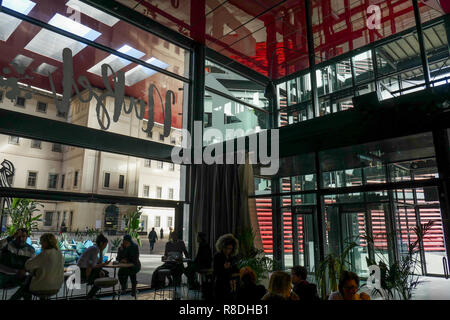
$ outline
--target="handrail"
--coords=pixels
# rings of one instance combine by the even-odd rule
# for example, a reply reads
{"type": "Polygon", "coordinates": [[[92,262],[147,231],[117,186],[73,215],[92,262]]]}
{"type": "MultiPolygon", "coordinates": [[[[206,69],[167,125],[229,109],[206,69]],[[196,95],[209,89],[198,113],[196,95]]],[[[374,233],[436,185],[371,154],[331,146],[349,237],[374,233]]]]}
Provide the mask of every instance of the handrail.
{"type": "Polygon", "coordinates": [[[445,279],[448,279],[449,277],[449,273],[448,269],[447,258],[445,257],[443,257],[443,263],[444,271],[445,279]]]}

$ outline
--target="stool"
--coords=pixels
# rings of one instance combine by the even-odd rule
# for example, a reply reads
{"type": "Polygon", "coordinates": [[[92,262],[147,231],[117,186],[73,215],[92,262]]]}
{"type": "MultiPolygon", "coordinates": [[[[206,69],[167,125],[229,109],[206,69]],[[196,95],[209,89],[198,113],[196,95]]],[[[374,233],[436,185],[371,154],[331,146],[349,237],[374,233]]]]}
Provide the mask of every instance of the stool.
{"type": "Polygon", "coordinates": [[[3,290],[2,293],[2,300],[6,300],[7,296],[7,293],[8,291],[18,287],[18,285],[11,285],[7,286],[1,289],[3,290]]]}
{"type": "Polygon", "coordinates": [[[170,292],[173,291],[172,300],[176,292],[176,284],[172,276],[172,271],[169,269],[160,269],[158,272],[161,277],[165,276],[164,277],[164,285],[162,288],[158,289],[155,288],[154,296],[154,300],[156,300],[156,296],[162,297],[163,301],[165,297],[165,293],[168,292],[170,298],[170,292]],[[168,278],[171,283],[172,281],[172,286],[165,287],[165,281],[166,277],[168,278]],[[174,290],[170,290],[170,287],[174,288],[172,289],[174,290]]]}
{"type": "MultiPolygon", "coordinates": [[[[98,278],[94,280],[94,286],[95,286],[102,289],[107,288],[113,288],[117,285],[118,281],[116,278],[106,277],[101,277],[103,278],[98,278]]],[[[119,293],[118,298],[120,301],[120,295],[119,293]]],[[[115,296],[115,291],[114,294],[115,296]]]]}
{"type": "Polygon", "coordinates": [[[200,287],[201,292],[205,295],[205,284],[208,283],[208,284],[212,282],[211,281],[213,274],[213,269],[211,268],[207,269],[200,269],[198,272],[199,277],[200,287]]]}
{"type": "Polygon", "coordinates": [[[40,299],[41,300],[48,300],[51,296],[56,295],[59,291],[59,289],[56,289],[52,290],[47,290],[33,291],[29,292],[35,297],[40,299]]]}

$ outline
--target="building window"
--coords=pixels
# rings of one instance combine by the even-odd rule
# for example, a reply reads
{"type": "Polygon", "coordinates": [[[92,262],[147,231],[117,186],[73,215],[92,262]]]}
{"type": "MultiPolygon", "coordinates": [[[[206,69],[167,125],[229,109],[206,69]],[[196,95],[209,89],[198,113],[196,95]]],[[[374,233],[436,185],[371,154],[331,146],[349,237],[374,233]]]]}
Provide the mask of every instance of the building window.
{"type": "Polygon", "coordinates": [[[176,144],[176,140],[175,137],[171,137],[170,139],[170,143],[175,145],[176,144]]]}
{"type": "Polygon", "coordinates": [[[75,170],[74,177],[74,182],[73,186],[76,187],[78,186],[78,181],[79,173],[78,169],[76,172],[75,170]]]}
{"type": "Polygon", "coordinates": [[[55,189],[57,188],[58,174],[54,174],[50,173],[49,175],[48,182],[48,189],[55,189]]]}
{"type": "Polygon", "coordinates": [[[144,166],[147,167],[151,167],[151,160],[149,159],[145,159],[144,162],[144,166]]]}
{"type": "Polygon", "coordinates": [[[27,185],[29,187],[36,187],[37,179],[37,172],[28,172],[27,185]]]}
{"type": "Polygon", "coordinates": [[[3,102],[3,91],[0,91],[0,102],[3,102]]]}
{"type": "Polygon", "coordinates": [[[159,139],[160,141],[164,141],[164,135],[163,134],[159,134],[159,139]]]}
{"type": "Polygon", "coordinates": [[[19,145],[19,137],[15,136],[9,136],[9,140],[8,143],[10,144],[19,145]]]}
{"type": "Polygon", "coordinates": [[[156,190],[156,198],[160,199],[161,197],[162,199],[162,187],[157,187],[156,190]]]}
{"type": "Polygon", "coordinates": [[[151,131],[149,132],[147,132],[147,137],[149,138],[153,138],[153,132],[151,131]]]}
{"type": "Polygon", "coordinates": [[[157,161],[157,168],[159,169],[163,169],[163,162],[161,161],[157,161]]]}
{"type": "Polygon", "coordinates": [[[21,107],[25,107],[25,98],[23,97],[18,97],[17,96],[15,105],[21,107]]]}
{"type": "Polygon", "coordinates": [[[55,152],[62,152],[62,148],[61,144],[53,144],[52,147],[52,151],[55,152]]]}
{"type": "Polygon", "coordinates": [[[149,195],[150,187],[146,185],[144,185],[144,189],[143,193],[144,197],[147,197],[148,199],[149,195]]]}
{"type": "Polygon", "coordinates": [[[44,226],[48,227],[52,226],[53,220],[53,213],[55,213],[51,211],[47,211],[46,213],[45,211],[44,226]]]}
{"type": "Polygon", "coordinates": [[[174,197],[174,189],[173,188],[169,188],[169,199],[173,199],[174,197]]]}
{"type": "Polygon", "coordinates": [[[168,41],[164,41],[164,48],[169,49],[169,42],[168,41]]]}
{"type": "Polygon", "coordinates": [[[66,118],[66,113],[64,112],[60,112],[58,109],[57,111],[57,116],[62,118],[66,118]]]}
{"type": "Polygon", "coordinates": [[[109,188],[110,182],[110,173],[106,172],[105,171],[104,178],[104,186],[105,188],[109,188]]]}
{"type": "Polygon", "coordinates": [[[180,53],[180,48],[177,46],[175,46],[175,54],[179,55],[180,53]]]}
{"type": "Polygon", "coordinates": [[[167,227],[173,227],[173,217],[167,217],[167,227]]]}
{"type": "Polygon", "coordinates": [[[175,164],[174,163],[170,163],[169,166],[169,171],[174,171],[175,167],[175,164]]]}
{"type": "Polygon", "coordinates": [[[65,174],[64,173],[61,177],[61,189],[64,189],[65,178],[65,174]]]}
{"type": "Polygon", "coordinates": [[[156,216],[155,219],[155,225],[153,226],[157,227],[160,227],[160,221],[161,217],[160,216],[156,216]]]}
{"type": "Polygon", "coordinates": [[[37,105],[37,111],[39,112],[46,113],[47,107],[47,103],[42,102],[38,102],[37,105]]]}
{"type": "Polygon", "coordinates": [[[41,149],[41,141],[37,140],[31,140],[31,148],[41,149]]]}
{"type": "Polygon", "coordinates": [[[119,175],[119,184],[118,188],[120,189],[124,189],[124,182],[125,176],[123,175],[119,175]]]}

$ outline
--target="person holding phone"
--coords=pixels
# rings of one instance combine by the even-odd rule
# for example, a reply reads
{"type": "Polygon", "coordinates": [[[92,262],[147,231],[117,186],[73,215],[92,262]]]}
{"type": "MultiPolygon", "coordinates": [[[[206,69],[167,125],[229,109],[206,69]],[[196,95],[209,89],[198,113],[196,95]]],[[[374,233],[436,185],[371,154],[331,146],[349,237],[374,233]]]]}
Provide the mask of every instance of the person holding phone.
{"type": "Polygon", "coordinates": [[[93,299],[97,293],[101,288],[94,285],[94,281],[99,278],[106,277],[110,274],[107,271],[102,269],[105,265],[109,264],[111,260],[109,260],[103,263],[103,253],[108,244],[108,240],[103,234],[97,235],[97,237],[94,245],[86,249],[81,256],[77,264],[80,269],[81,277],[82,282],[86,282],[87,284],[92,285],[92,287],[87,296],[87,299],[93,299]]]}

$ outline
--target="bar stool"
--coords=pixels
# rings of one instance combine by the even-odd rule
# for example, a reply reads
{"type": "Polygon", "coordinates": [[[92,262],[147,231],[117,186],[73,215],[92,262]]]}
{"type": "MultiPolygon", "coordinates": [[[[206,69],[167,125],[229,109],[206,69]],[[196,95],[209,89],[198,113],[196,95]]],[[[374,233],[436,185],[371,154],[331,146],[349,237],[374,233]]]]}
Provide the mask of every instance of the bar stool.
{"type": "MultiPolygon", "coordinates": [[[[173,290],[176,290],[176,285],[174,280],[172,276],[172,271],[169,269],[162,269],[158,271],[159,275],[162,277],[164,276],[164,285],[163,287],[159,289],[155,288],[154,295],[154,299],[155,301],[157,296],[163,299],[160,300],[165,300],[165,296],[166,292],[168,292],[170,298],[170,292],[173,292],[173,290]],[[166,287],[165,282],[166,276],[172,284],[172,286],[167,286],[166,287]]],[[[172,299],[174,295],[173,293],[172,297],[172,299]]]]}
{"type": "MultiPolygon", "coordinates": [[[[199,279],[200,287],[200,291],[197,291],[197,295],[200,292],[202,292],[204,297],[208,295],[205,294],[207,288],[205,288],[206,285],[210,285],[212,283],[213,269],[211,268],[207,269],[201,269],[197,272],[199,279]]],[[[195,296],[198,297],[198,296],[199,295],[195,296]]]]}
{"type": "Polygon", "coordinates": [[[59,291],[61,289],[55,289],[53,290],[47,290],[33,291],[29,292],[33,295],[33,298],[39,298],[39,300],[47,300],[54,295],[56,295],[59,291]]]}
{"type": "MultiPolygon", "coordinates": [[[[94,280],[94,286],[98,287],[102,289],[108,288],[112,288],[116,286],[118,282],[119,281],[115,278],[107,277],[103,277],[94,280]]],[[[120,294],[118,294],[118,300],[120,300],[120,294]]],[[[115,294],[114,293],[113,299],[115,298],[115,294]]]]}
{"type": "Polygon", "coordinates": [[[2,300],[6,300],[7,296],[7,293],[8,291],[19,287],[16,285],[11,285],[7,286],[1,289],[3,290],[2,293],[2,300]]]}

